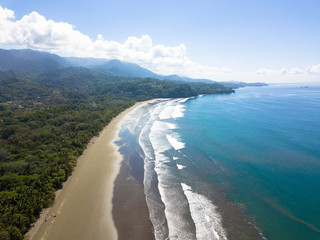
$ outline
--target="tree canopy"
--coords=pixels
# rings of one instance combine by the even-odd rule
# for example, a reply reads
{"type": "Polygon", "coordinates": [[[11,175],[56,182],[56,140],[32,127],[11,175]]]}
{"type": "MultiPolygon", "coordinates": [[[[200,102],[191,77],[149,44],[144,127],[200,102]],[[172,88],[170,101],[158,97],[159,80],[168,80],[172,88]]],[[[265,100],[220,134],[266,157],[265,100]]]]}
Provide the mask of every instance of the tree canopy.
{"type": "Polygon", "coordinates": [[[189,84],[164,81],[148,78],[143,79],[118,77],[83,68],[64,68],[64,69],[44,71],[40,70],[0,70],[0,77],[0,217],[0,239],[22,239],[32,223],[37,219],[42,209],[49,206],[55,199],[55,190],[61,188],[63,183],[70,175],[76,163],[77,159],[81,154],[92,137],[96,135],[116,116],[125,109],[132,106],[135,102],[155,98],[174,98],[195,96],[199,94],[230,93],[234,91],[219,84],[189,84]]]}

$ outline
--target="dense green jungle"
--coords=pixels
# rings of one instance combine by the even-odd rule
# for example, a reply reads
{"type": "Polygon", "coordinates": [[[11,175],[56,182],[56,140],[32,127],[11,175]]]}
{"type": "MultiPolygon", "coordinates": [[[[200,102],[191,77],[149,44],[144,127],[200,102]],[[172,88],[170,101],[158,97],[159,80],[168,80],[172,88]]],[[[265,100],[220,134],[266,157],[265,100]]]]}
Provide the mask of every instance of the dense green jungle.
{"type": "Polygon", "coordinates": [[[0,239],[23,239],[25,234],[39,216],[43,208],[50,206],[55,198],[55,192],[70,175],[77,162],[77,158],[81,155],[91,138],[97,135],[118,114],[138,101],[142,101],[154,98],[175,98],[196,96],[200,94],[210,94],[233,93],[232,89],[217,83],[187,83],[159,80],[151,78],[124,77],[105,73],[100,70],[81,67],[66,67],[54,69],[0,69],[0,239]]]}

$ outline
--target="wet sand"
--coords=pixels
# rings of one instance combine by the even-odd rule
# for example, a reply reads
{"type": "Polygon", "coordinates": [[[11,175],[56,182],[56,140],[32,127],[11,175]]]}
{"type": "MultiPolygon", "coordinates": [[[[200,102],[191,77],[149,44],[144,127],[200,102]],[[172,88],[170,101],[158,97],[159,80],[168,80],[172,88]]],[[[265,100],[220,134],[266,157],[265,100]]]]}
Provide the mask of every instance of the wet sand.
{"type": "MultiPolygon", "coordinates": [[[[112,216],[112,202],[114,182],[120,170],[122,157],[118,150],[120,148],[113,142],[117,139],[121,126],[122,122],[127,114],[135,108],[145,103],[137,103],[137,104],[123,112],[110,122],[103,130],[98,137],[95,137],[91,140],[83,154],[78,160],[77,165],[72,174],[63,186],[63,189],[58,191],[53,206],[45,210],[34,226],[26,235],[31,239],[36,239],[54,240],[61,239],[70,240],[74,239],[81,240],[96,239],[94,240],[104,239],[111,240],[118,239],[118,234],[112,216]]],[[[133,198],[137,200],[131,204],[139,204],[140,215],[146,216],[145,207],[140,202],[143,190],[134,193],[133,198]]],[[[134,189],[138,189],[141,187],[137,185],[134,189]]],[[[133,180],[132,184],[136,184],[133,180]]]]}
{"type": "Polygon", "coordinates": [[[115,182],[115,186],[113,198],[113,216],[118,233],[118,240],[136,240],[141,239],[146,240],[150,240],[154,239],[153,228],[152,224],[149,218],[149,214],[145,198],[143,186],[132,174],[130,170],[130,165],[125,159],[122,163],[120,172],[115,182]]]}
{"type": "MultiPolygon", "coordinates": [[[[134,127],[129,123],[126,130],[121,131],[121,141],[117,143],[121,146],[120,151],[124,157],[121,167],[120,174],[116,177],[113,199],[113,215],[116,227],[118,231],[118,236],[119,240],[151,239],[155,239],[153,232],[153,227],[148,215],[145,196],[143,192],[144,160],[143,151],[137,140],[139,133],[133,131],[134,127]]],[[[228,240],[260,240],[264,239],[257,228],[253,219],[246,215],[244,206],[233,203],[228,199],[224,192],[224,187],[216,184],[204,181],[199,173],[189,174],[185,177],[192,183],[200,183],[192,189],[199,194],[206,197],[211,200],[218,209],[222,217],[222,224],[227,234],[228,240]]],[[[141,116],[144,108],[148,111],[148,105],[144,105],[141,109],[135,109],[137,110],[130,119],[132,123],[141,124],[137,120],[137,116],[141,116]]],[[[194,222],[191,218],[186,219],[187,222],[194,222]]],[[[162,239],[169,237],[167,232],[162,239]]],[[[156,191],[159,186],[154,186],[156,191]]],[[[192,169],[191,165],[188,169],[192,169]]]]}
{"type": "MultiPolygon", "coordinates": [[[[56,239],[73,240],[102,239],[107,240],[154,239],[152,223],[150,221],[143,188],[143,161],[136,146],[127,139],[121,142],[118,137],[122,126],[134,118],[129,114],[138,107],[154,103],[157,99],[139,103],[128,109],[119,115],[96,137],[91,140],[83,154],[78,160],[76,167],[69,179],[57,193],[54,205],[44,211],[35,225],[28,233],[29,239],[58,240],[56,239]]],[[[224,221],[223,225],[228,233],[228,239],[262,239],[255,227],[250,218],[244,217],[245,215],[239,207],[231,203],[221,193],[214,196],[207,196],[221,209],[224,221]]],[[[211,185],[204,188],[206,189],[214,187],[211,185]]],[[[217,189],[216,193],[221,191],[217,189]]],[[[200,191],[202,195],[206,194],[200,191]]]]}

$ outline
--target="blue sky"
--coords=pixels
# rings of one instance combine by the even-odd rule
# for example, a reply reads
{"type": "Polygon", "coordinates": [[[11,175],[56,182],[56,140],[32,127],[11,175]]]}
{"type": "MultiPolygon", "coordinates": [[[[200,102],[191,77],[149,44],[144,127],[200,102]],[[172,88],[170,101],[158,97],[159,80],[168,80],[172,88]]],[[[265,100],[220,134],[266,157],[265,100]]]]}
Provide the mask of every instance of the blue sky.
{"type": "Polygon", "coordinates": [[[26,1],[16,0],[1,0],[0,5],[0,32],[4,31],[0,40],[0,46],[6,48],[30,48],[48,51],[64,56],[116,58],[137,63],[158,73],[167,74],[177,73],[185,76],[209,78],[215,80],[228,80],[282,82],[320,82],[320,1],[316,0],[280,0],[245,0],[241,1],[231,0],[201,0],[197,1],[179,0],[150,1],[144,0],[119,0],[115,1],[101,0],[60,0],[50,1],[30,0],[26,1]],[[18,35],[17,39],[13,39],[13,34],[18,35]],[[14,16],[10,15],[9,11],[14,12],[14,16]]]}

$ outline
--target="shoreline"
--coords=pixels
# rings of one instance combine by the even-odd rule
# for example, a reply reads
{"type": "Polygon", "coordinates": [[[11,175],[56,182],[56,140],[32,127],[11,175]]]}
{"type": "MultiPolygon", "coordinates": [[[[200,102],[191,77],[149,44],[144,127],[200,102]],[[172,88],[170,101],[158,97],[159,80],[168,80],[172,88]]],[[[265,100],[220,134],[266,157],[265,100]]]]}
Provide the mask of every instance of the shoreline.
{"type": "Polygon", "coordinates": [[[121,165],[120,171],[115,180],[113,198],[113,211],[112,209],[113,218],[118,234],[118,240],[137,239],[143,239],[154,240],[155,238],[153,231],[153,226],[149,217],[149,212],[145,197],[143,183],[133,174],[134,168],[138,168],[131,162],[134,161],[143,163],[144,159],[136,154],[132,155],[127,151],[121,165]]]}
{"type": "MultiPolygon", "coordinates": [[[[123,161],[121,163],[120,171],[115,181],[113,199],[113,217],[118,233],[118,240],[137,239],[146,239],[150,240],[155,239],[154,228],[150,218],[150,214],[146,200],[144,185],[144,156],[141,147],[136,142],[136,135],[124,127],[120,132],[121,140],[117,142],[120,148],[119,150],[123,157],[123,161]]],[[[158,99],[147,103],[133,110],[131,114],[127,114],[129,127],[132,122],[137,121],[136,117],[141,109],[148,108],[152,105],[157,103],[158,99]]],[[[166,101],[166,99],[162,99],[159,101],[166,101]]]]}
{"type": "MultiPolygon", "coordinates": [[[[145,207],[147,199],[140,197],[143,196],[145,166],[143,150],[137,139],[141,133],[141,126],[145,126],[146,122],[140,119],[149,119],[143,112],[144,106],[149,113],[148,107],[152,106],[145,105],[131,115],[132,125],[128,124],[127,129],[124,128],[121,133],[120,150],[124,157],[120,172],[115,182],[113,205],[113,215],[119,234],[119,240],[134,239],[154,239],[154,236],[159,229],[153,229],[148,218],[143,214],[148,210],[142,211],[145,207]],[[148,236],[149,232],[155,232],[152,237],[148,236]]],[[[184,165],[188,169],[183,171],[177,166],[178,170],[172,179],[174,181],[176,176],[184,178],[183,183],[197,183],[201,185],[193,187],[193,193],[206,198],[210,201],[214,208],[217,208],[220,215],[221,222],[220,224],[226,233],[228,239],[232,240],[243,239],[264,239],[259,230],[256,226],[254,220],[245,213],[245,208],[229,200],[224,192],[224,186],[204,181],[201,174],[197,173],[197,168],[193,169],[192,166],[184,165]]],[[[169,204],[161,208],[160,204],[155,199],[161,199],[158,190],[158,177],[152,180],[153,173],[149,171],[147,178],[152,182],[147,182],[147,191],[144,196],[152,194],[152,204],[157,203],[158,208],[157,212],[148,212],[154,222],[154,216],[166,216],[164,210],[169,204]],[[152,192],[148,191],[152,188],[152,192]]],[[[168,219],[165,217],[165,223],[159,219],[161,224],[161,239],[167,239],[169,232],[168,219]],[[166,228],[168,232],[164,234],[166,228]]],[[[190,227],[195,220],[192,217],[188,211],[184,219],[190,227]]],[[[196,229],[191,230],[193,235],[189,239],[194,239],[196,233],[196,229]]],[[[176,154],[171,152],[174,157],[176,154]]]]}
{"type": "Polygon", "coordinates": [[[80,240],[95,239],[117,239],[118,235],[112,214],[113,206],[112,202],[115,183],[116,178],[120,172],[120,169],[123,157],[119,151],[120,147],[115,143],[119,138],[119,133],[124,122],[129,113],[140,106],[157,101],[159,99],[148,100],[150,101],[139,102],[122,112],[116,117],[101,131],[99,135],[91,139],[83,153],[77,160],[77,164],[71,175],[63,185],[62,189],[57,191],[55,200],[52,206],[43,210],[40,216],[26,235],[30,239],[44,239],[48,240],[65,239],[76,239],[80,240]]]}
{"type": "MultiPolygon", "coordinates": [[[[77,239],[81,240],[94,239],[122,240],[131,239],[155,239],[153,226],[150,219],[147,203],[145,198],[143,178],[144,166],[144,161],[136,144],[136,139],[130,139],[130,134],[121,132],[130,121],[135,121],[135,116],[141,109],[146,108],[158,101],[164,101],[169,99],[154,99],[147,101],[139,102],[122,112],[116,117],[100,132],[99,136],[92,138],[81,156],[77,159],[77,164],[72,174],[64,184],[62,189],[57,191],[54,204],[50,207],[43,210],[40,217],[26,235],[28,239],[42,240],[69,239],[77,239]]],[[[248,237],[252,239],[263,239],[254,225],[251,218],[247,216],[241,208],[235,204],[230,202],[218,187],[213,195],[199,191],[201,195],[206,196],[222,210],[223,225],[228,233],[228,239],[244,239],[248,237]]],[[[212,183],[208,183],[207,187],[214,190],[217,186],[212,183]]],[[[131,138],[136,136],[131,134],[131,138]]]]}

